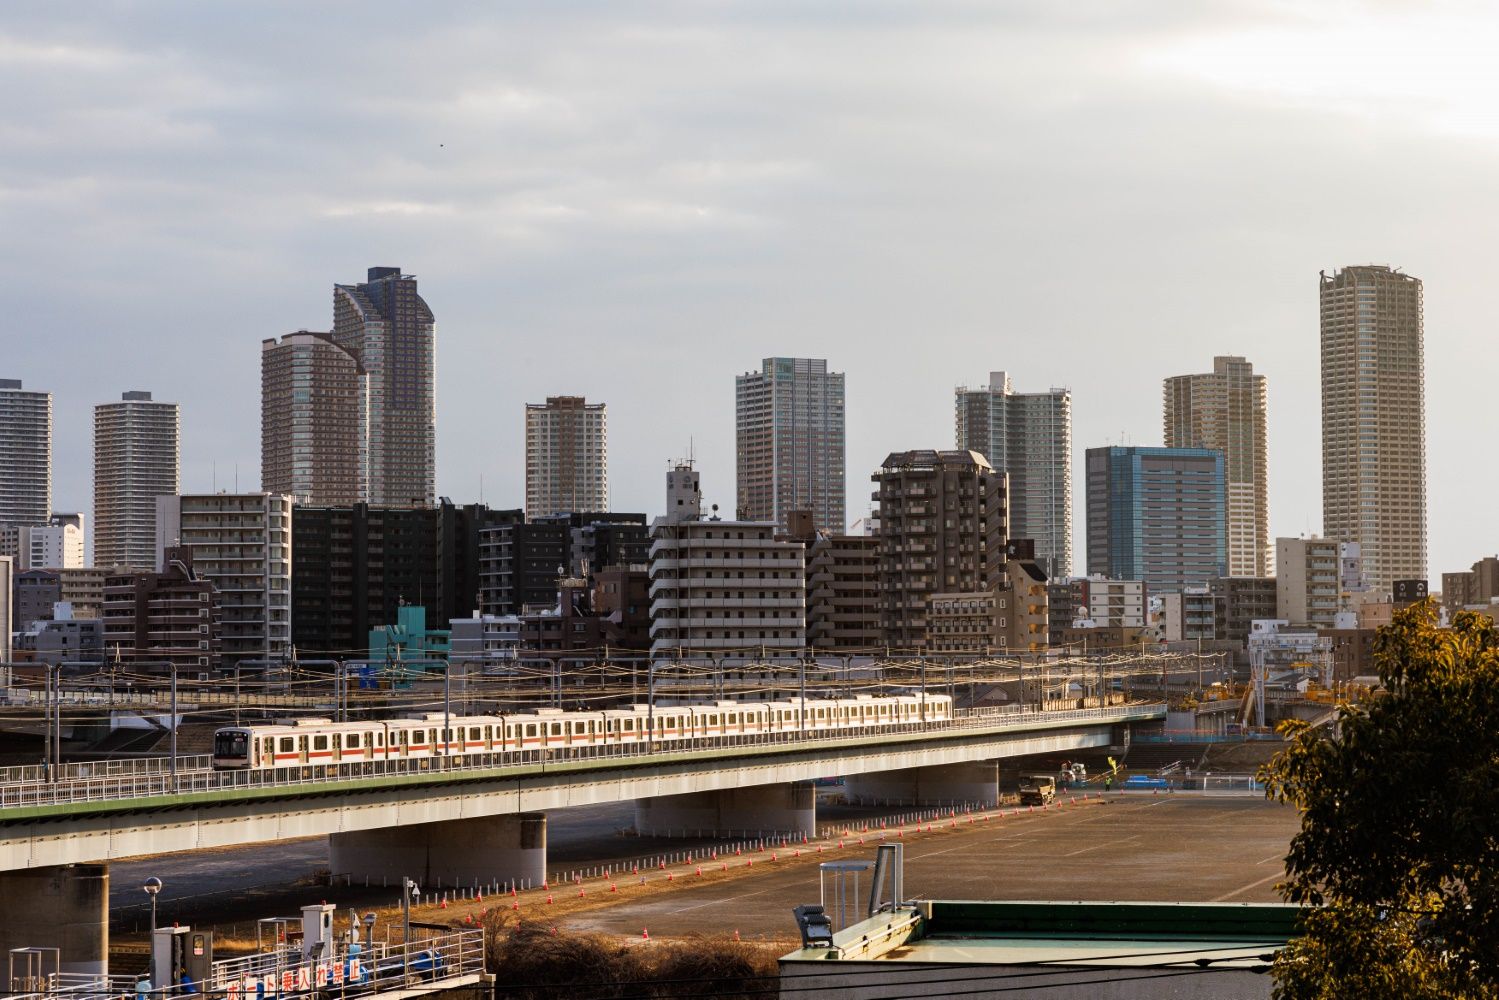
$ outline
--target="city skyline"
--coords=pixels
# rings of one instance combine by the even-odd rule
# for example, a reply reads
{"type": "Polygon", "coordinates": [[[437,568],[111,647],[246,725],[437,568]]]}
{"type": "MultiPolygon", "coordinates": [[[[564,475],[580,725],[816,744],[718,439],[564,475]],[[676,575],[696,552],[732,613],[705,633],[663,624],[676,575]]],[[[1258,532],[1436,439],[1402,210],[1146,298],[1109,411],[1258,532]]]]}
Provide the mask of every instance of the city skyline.
{"type": "MultiPolygon", "coordinates": [[[[757,13],[763,33],[722,12],[700,11],[683,23],[629,6],[581,22],[542,11],[519,33],[503,14],[436,12],[398,37],[380,16],[354,24],[311,10],[298,38],[246,36],[216,13],[104,12],[87,22],[13,8],[7,34],[35,101],[5,110],[15,130],[6,169],[4,254],[17,344],[6,374],[55,392],[55,509],[88,510],[88,404],[124,384],[153,385],[183,404],[184,488],[200,491],[257,485],[254,343],[327,320],[327,282],[375,261],[398,261],[418,274],[440,317],[437,493],[519,504],[521,428],[489,419],[490,402],[571,392],[611,402],[615,506],[647,511],[666,463],[693,450],[722,508],[733,508],[733,419],[722,407],[722,382],[745,354],[827,357],[849,374],[847,476],[854,485],[890,450],[950,442],[950,389],[991,368],[1025,372],[1028,385],[1068,385],[1074,393],[1074,478],[1085,446],[1156,442],[1159,379],[1179,368],[1170,358],[1246,353],[1271,383],[1271,537],[1320,531],[1315,272],[1364,261],[1395,263],[1427,280],[1429,426],[1458,426],[1489,372],[1467,355],[1485,344],[1487,268],[1463,234],[1498,198],[1486,181],[1498,140],[1468,97],[1482,87],[1452,87],[1428,106],[1384,100],[1404,82],[1478,72],[1479,54],[1376,65],[1372,54],[1408,33],[1395,12],[1369,7],[1334,71],[1323,73],[1327,43],[1348,38],[1349,20],[1261,7],[1116,21],[1081,39],[1063,11],[986,12],[937,6],[848,24],[774,9],[757,13]],[[792,87],[747,71],[776,53],[771,37],[803,57],[792,87]],[[543,54],[572,46],[595,59],[579,78],[543,54]],[[336,30],[351,43],[330,63],[301,49],[336,30]],[[676,99],[683,73],[703,80],[676,117],[652,113],[676,99]],[[345,111],[331,119],[295,97],[320,88],[345,111]],[[901,56],[878,82],[861,72],[869,51],[901,56]],[[96,117],[147,123],[120,135],[87,126],[96,117]],[[1029,112],[1026,104],[1063,86],[1076,99],[1029,112]],[[1274,87],[1257,87],[1245,67],[1276,65],[1274,87]],[[1191,160],[1166,155],[1186,133],[1196,140],[1191,160]],[[358,51],[401,54],[379,73],[358,51]],[[1308,201],[1305,193],[1338,185],[1344,197],[1308,201]],[[708,46],[683,45],[679,31],[698,32],[708,46]]],[[[1458,442],[1432,435],[1429,577],[1499,547],[1474,498],[1499,485],[1499,469],[1456,474],[1458,442]]],[[[1447,11],[1421,28],[1467,38],[1471,15],[1447,11]]],[[[847,518],[861,517],[869,503],[853,488],[847,518]]]]}

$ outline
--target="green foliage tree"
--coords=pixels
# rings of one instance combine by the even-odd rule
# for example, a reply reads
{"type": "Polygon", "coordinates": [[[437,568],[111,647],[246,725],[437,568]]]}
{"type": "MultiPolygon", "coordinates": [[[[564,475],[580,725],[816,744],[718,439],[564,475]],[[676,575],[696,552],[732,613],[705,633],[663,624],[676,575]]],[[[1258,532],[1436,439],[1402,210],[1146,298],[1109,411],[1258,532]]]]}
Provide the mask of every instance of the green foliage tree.
{"type": "Polygon", "coordinates": [[[1309,906],[1304,935],[1281,952],[1275,964],[1275,996],[1284,1000],[1367,997],[1499,999],[1499,632],[1489,617],[1467,612],[1456,613],[1449,629],[1438,628],[1435,604],[1425,602],[1398,613],[1376,638],[1373,657],[1384,691],[1365,703],[1341,706],[1335,735],[1296,722],[1282,727],[1292,742],[1260,772],[1269,796],[1298,806],[1303,823],[1287,854],[1287,881],[1279,887],[1286,900],[1309,906]]]}

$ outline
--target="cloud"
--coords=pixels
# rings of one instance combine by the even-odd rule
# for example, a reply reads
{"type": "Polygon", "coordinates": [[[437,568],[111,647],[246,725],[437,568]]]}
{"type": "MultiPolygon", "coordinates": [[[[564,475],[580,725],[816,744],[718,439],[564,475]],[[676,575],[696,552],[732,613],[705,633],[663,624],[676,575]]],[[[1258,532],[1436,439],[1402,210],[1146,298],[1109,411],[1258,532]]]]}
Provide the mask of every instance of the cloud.
{"type": "Polygon", "coordinates": [[[1434,570],[1463,564],[1497,544],[1468,497],[1499,487],[1499,475],[1462,463],[1442,427],[1466,426],[1461,403],[1487,391],[1488,235],[1481,223],[1497,206],[1487,49],[1498,21],[1478,6],[1349,5],[1328,15],[1281,3],[925,3],[296,4],[6,5],[0,12],[0,88],[26,97],[0,105],[0,265],[8,375],[56,392],[58,506],[89,507],[89,406],[131,387],[184,403],[184,480],[190,489],[255,481],[260,339],[330,322],[330,286],[386,263],[417,273],[439,324],[439,489],[455,498],[520,503],[522,403],[565,391],[609,402],[613,498],[622,509],[658,510],[663,468],[693,441],[711,499],[733,503],[732,377],[772,353],[822,356],[848,375],[850,516],[867,507],[865,474],[891,450],[951,444],[951,389],[1004,367],[1020,389],[1073,386],[1076,452],[1112,440],[1159,441],[1160,378],[1209,366],[1214,353],[1245,354],[1270,376],[1272,528],[1292,535],[1320,524],[1315,271],[1388,259],[1427,279],[1434,570]]]}

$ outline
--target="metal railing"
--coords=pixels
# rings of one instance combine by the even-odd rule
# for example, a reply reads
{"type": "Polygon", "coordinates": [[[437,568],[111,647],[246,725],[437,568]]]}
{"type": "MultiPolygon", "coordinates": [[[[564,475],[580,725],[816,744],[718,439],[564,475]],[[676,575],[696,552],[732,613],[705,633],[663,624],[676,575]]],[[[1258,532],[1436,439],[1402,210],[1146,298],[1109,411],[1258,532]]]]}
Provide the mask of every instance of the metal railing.
{"type": "MultiPolygon", "coordinates": [[[[47,782],[55,780],[60,782],[111,777],[157,774],[169,774],[172,770],[170,757],[149,757],[80,762],[60,765],[52,768],[42,764],[0,767],[0,785],[47,782]]],[[[179,755],[177,759],[177,772],[211,769],[211,754],[179,755]]]]}
{"type": "Polygon", "coordinates": [[[429,934],[404,943],[374,942],[357,952],[341,954],[322,961],[307,961],[295,947],[215,962],[207,982],[196,985],[191,995],[180,986],[142,987],[140,977],[55,973],[12,982],[0,996],[7,1000],[163,1000],[194,996],[234,1000],[274,1000],[281,997],[334,996],[344,998],[367,996],[395,989],[450,988],[465,978],[484,974],[484,930],[475,928],[429,934]]]}
{"type": "Polygon", "coordinates": [[[1107,721],[1114,722],[1160,716],[1163,704],[1136,702],[1096,708],[1039,711],[1008,706],[963,710],[951,721],[890,724],[862,727],[853,733],[845,730],[815,730],[714,736],[645,744],[620,744],[484,753],[250,770],[177,769],[175,775],[165,771],[84,777],[52,782],[25,782],[0,787],[0,821],[4,809],[26,806],[102,802],[264,787],[300,788],[313,785],[404,776],[433,777],[451,775],[481,776],[508,768],[593,760],[605,763],[644,762],[675,754],[763,747],[787,747],[805,743],[856,745],[873,737],[999,728],[1024,730],[1039,723],[1107,721]]]}

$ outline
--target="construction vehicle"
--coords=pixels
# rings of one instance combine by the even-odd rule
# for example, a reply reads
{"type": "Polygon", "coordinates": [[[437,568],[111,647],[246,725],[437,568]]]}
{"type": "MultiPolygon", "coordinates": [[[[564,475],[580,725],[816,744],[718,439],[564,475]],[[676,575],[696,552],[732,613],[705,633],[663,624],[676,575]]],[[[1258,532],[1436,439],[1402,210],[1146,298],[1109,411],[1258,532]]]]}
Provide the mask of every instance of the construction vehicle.
{"type": "Polygon", "coordinates": [[[1047,805],[1053,802],[1056,792],[1056,780],[1052,774],[1027,774],[1020,777],[1019,801],[1020,805],[1047,805]]]}

